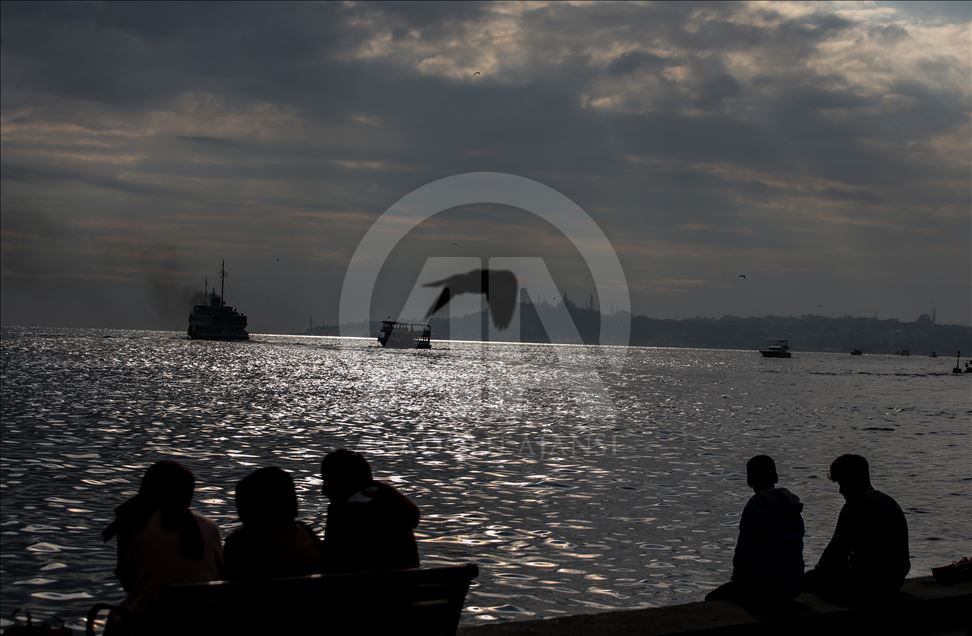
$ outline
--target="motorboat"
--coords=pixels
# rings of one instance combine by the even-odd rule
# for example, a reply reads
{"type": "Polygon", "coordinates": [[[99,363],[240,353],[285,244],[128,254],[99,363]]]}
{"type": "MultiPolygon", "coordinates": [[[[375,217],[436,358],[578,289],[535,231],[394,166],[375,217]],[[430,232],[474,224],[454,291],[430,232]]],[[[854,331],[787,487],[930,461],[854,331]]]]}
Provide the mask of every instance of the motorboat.
{"type": "Polygon", "coordinates": [[[791,354],[789,350],[787,339],[777,339],[772,341],[773,343],[764,349],[760,349],[759,351],[763,357],[776,358],[791,358],[791,354]]]}

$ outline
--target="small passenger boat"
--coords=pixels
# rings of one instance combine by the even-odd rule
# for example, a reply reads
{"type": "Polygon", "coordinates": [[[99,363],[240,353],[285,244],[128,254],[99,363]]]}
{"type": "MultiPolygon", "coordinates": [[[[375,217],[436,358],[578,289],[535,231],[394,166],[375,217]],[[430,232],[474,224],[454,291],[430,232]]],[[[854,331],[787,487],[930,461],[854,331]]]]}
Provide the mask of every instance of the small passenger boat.
{"type": "Polygon", "coordinates": [[[378,341],[384,348],[400,348],[431,349],[431,324],[413,324],[384,319],[381,324],[381,330],[378,335],[378,341]]]}

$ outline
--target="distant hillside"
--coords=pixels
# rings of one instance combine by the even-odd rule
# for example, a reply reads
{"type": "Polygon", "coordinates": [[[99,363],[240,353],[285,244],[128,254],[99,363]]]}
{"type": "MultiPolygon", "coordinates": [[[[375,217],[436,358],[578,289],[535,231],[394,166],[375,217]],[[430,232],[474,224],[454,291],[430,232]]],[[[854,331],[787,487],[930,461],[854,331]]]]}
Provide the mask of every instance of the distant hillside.
{"type": "MultiPolygon", "coordinates": [[[[766,316],[745,318],[726,316],[720,318],[656,319],[633,315],[631,322],[630,345],[642,346],[753,349],[764,345],[768,339],[786,338],[794,351],[851,351],[858,348],[867,353],[894,353],[908,349],[913,355],[926,355],[933,351],[946,356],[961,350],[972,356],[972,328],[958,325],[939,325],[925,315],[913,322],[902,322],[896,319],[855,318],[851,317],[831,318],[813,315],[797,317],[766,316]]],[[[583,342],[593,344],[599,343],[601,321],[606,321],[607,344],[622,342],[619,316],[604,316],[596,310],[578,307],[568,301],[567,308],[583,342]]],[[[577,340],[564,333],[548,333],[540,316],[546,311],[553,311],[552,306],[523,303],[520,307],[520,340],[526,342],[572,342],[577,340]]],[[[481,314],[474,314],[453,321],[451,335],[449,320],[433,320],[433,338],[479,339],[481,314]]]]}
{"type": "MultiPolygon", "coordinates": [[[[568,300],[566,306],[582,342],[590,344],[599,344],[601,321],[605,321],[606,344],[628,343],[638,346],[756,349],[766,344],[767,339],[786,338],[794,351],[849,352],[857,348],[867,353],[896,353],[907,349],[913,355],[928,355],[931,351],[943,356],[954,356],[958,349],[972,357],[972,327],[937,324],[924,315],[914,322],[902,322],[896,319],[857,318],[853,317],[832,318],[813,315],[794,317],[771,316],[746,318],[727,316],[719,318],[657,319],[633,315],[629,342],[623,338],[620,315],[602,315],[597,310],[576,306],[568,300]]],[[[521,303],[519,307],[520,323],[519,340],[525,342],[579,342],[570,333],[548,332],[545,326],[556,322],[541,317],[561,309],[563,305],[521,303]]],[[[433,338],[437,340],[456,339],[481,340],[483,320],[481,312],[454,319],[432,319],[433,338]]],[[[363,323],[341,332],[350,335],[374,335],[379,327],[374,323],[367,334],[363,323]]]]}
{"type": "Polygon", "coordinates": [[[768,338],[788,338],[792,350],[849,352],[856,348],[868,353],[894,353],[907,350],[916,355],[926,355],[933,351],[943,355],[954,355],[958,349],[972,355],[972,328],[953,325],[937,325],[929,321],[901,322],[895,319],[884,320],[851,317],[833,318],[811,315],[797,317],[780,317],[742,318],[727,316],[718,319],[696,318],[684,320],[656,320],[636,316],[632,323],[631,344],[653,346],[683,346],[717,348],[753,348],[763,345],[768,338]]]}

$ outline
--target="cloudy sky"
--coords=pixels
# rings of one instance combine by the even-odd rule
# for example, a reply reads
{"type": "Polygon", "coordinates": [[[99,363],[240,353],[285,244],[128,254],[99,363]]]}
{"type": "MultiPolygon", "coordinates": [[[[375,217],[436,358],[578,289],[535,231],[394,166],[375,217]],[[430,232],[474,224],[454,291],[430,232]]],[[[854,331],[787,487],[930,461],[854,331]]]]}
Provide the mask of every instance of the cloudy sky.
{"type": "MultiPolygon", "coordinates": [[[[912,320],[936,307],[939,322],[969,324],[972,319],[971,3],[710,3],[614,4],[366,3],[290,4],[2,3],[2,16],[2,323],[184,329],[192,294],[227,261],[227,299],[248,314],[253,332],[282,332],[336,319],[341,283],[355,246],[385,209],[414,189],[442,177],[472,171],[504,172],[534,179],[566,195],[592,216],[621,258],[635,312],[657,317],[785,314],[874,315],[912,320]]],[[[553,227],[520,210],[480,205],[447,210],[407,235],[382,271],[373,311],[391,314],[431,256],[541,256],[564,291],[586,299],[591,281],[576,248],[553,227]]]]}

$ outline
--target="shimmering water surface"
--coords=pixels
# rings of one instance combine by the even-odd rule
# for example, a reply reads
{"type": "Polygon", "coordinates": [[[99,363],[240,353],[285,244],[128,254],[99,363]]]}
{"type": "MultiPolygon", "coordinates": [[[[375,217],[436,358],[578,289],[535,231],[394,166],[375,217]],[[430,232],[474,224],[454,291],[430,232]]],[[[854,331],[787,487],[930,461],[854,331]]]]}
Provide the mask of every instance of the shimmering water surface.
{"type": "Polygon", "coordinates": [[[745,487],[744,461],[757,452],[775,456],[783,483],[806,502],[806,559],[813,564],[827,541],[842,500],[825,475],[831,459],[842,452],[859,452],[870,458],[874,485],[898,498],[909,519],[914,576],[972,551],[972,466],[972,377],[949,374],[953,359],[801,353],[789,360],[763,360],[756,352],[436,342],[431,352],[381,350],[372,340],[257,335],[248,343],[188,342],[181,333],[7,328],[2,331],[2,455],[0,521],[3,616],[22,605],[41,615],[58,614],[76,625],[92,602],[122,597],[113,575],[114,547],[98,538],[117,504],[134,492],[145,466],[162,457],[182,461],[197,475],[196,508],[218,521],[224,534],[236,526],[232,491],[237,480],[259,465],[278,465],[295,474],[303,517],[322,533],[325,503],[319,494],[318,462],[325,452],[344,445],[367,455],[378,478],[392,482],[421,506],[419,537],[423,565],[477,562],[482,570],[467,599],[464,622],[511,620],[698,600],[729,575],[739,513],[751,491],[745,487]]]}

